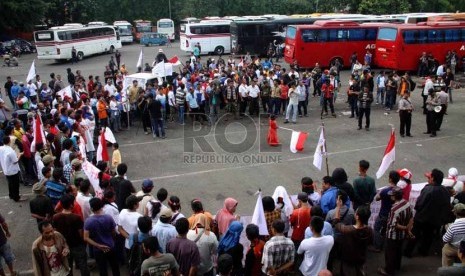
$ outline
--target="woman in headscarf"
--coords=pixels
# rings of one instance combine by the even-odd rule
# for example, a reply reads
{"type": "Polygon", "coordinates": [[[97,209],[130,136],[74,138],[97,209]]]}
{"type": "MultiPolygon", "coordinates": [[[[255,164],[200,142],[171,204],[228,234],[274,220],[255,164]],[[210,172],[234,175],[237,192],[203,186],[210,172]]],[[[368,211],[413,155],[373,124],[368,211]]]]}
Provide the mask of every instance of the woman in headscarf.
{"type": "Polygon", "coordinates": [[[199,250],[201,262],[198,268],[197,275],[213,275],[213,265],[214,267],[213,257],[217,254],[218,242],[216,235],[210,231],[210,224],[209,220],[207,216],[203,214],[198,214],[195,219],[195,226],[188,231],[187,238],[188,239],[195,242],[199,250]]]}
{"type": "Polygon", "coordinates": [[[234,221],[238,219],[237,218],[234,214],[235,213],[238,202],[238,201],[232,198],[226,198],[224,202],[224,205],[222,209],[220,209],[216,215],[216,220],[218,227],[218,231],[219,237],[222,237],[224,233],[228,230],[229,225],[234,221]]]}
{"type": "Polygon", "coordinates": [[[286,237],[290,228],[289,219],[294,210],[294,206],[286,190],[283,186],[278,186],[275,190],[272,197],[274,199],[276,206],[276,208],[280,210],[281,212],[281,218],[284,222],[285,224],[285,228],[284,232],[286,237]]]}
{"type": "Polygon", "coordinates": [[[218,256],[222,255],[222,254],[226,253],[232,256],[233,260],[233,269],[231,274],[232,276],[243,275],[243,270],[242,263],[244,248],[243,250],[243,245],[239,242],[241,234],[243,230],[243,225],[237,221],[233,221],[224,235],[221,239],[218,246],[218,256]]]}
{"type": "Polygon", "coordinates": [[[213,217],[211,213],[207,211],[204,210],[202,202],[198,199],[193,199],[191,202],[191,208],[193,212],[193,214],[188,218],[189,224],[189,228],[192,229],[196,226],[195,222],[197,221],[197,217],[202,214],[205,215],[210,226],[210,230],[213,223],[213,217]]]}

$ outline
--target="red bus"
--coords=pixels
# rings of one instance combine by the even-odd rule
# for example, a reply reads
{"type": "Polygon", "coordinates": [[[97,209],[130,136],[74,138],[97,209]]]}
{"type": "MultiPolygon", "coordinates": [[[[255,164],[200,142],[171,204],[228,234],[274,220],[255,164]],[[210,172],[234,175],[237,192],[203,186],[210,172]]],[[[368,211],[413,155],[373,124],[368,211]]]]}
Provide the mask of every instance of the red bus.
{"type": "Polygon", "coordinates": [[[377,34],[379,27],[387,23],[358,23],[350,21],[315,21],[313,25],[289,25],[286,32],[286,43],[284,55],[285,61],[291,64],[296,60],[299,67],[308,68],[315,66],[315,63],[319,63],[323,67],[330,67],[337,59],[343,67],[350,67],[350,58],[355,51],[357,53],[359,61],[363,63],[363,58],[369,49],[374,55],[375,43],[377,34]]]}
{"type": "Polygon", "coordinates": [[[139,41],[143,33],[152,32],[152,22],[147,20],[143,20],[139,19],[140,20],[134,20],[134,36],[138,42],[139,41]]]}
{"type": "Polygon", "coordinates": [[[423,52],[425,52],[434,58],[435,68],[440,64],[445,63],[445,57],[448,51],[455,50],[460,58],[465,54],[465,22],[455,21],[438,21],[436,22],[430,22],[422,23],[384,26],[379,29],[376,42],[376,54],[375,65],[381,67],[395,70],[408,71],[418,70],[419,64],[419,60],[423,52]]]}

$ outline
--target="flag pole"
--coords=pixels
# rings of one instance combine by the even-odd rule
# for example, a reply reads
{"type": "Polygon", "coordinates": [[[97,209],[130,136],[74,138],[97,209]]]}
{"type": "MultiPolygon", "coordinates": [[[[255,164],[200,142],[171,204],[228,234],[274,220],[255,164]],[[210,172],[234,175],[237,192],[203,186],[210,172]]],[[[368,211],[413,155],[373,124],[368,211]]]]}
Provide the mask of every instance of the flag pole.
{"type": "MultiPolygon", "coordinates": [[[[326,166],[327,176],[329,176],[329,171],[328,156],[327,152],[328,152],[326,141],[326,138],[325,138],[324,139],[325,155],[325,160],[326,166]]],[[[322,128],[324,138],[325,137],[325,132],[324,122],[322,122],[322,126],[321,126],[322,128]]]]}

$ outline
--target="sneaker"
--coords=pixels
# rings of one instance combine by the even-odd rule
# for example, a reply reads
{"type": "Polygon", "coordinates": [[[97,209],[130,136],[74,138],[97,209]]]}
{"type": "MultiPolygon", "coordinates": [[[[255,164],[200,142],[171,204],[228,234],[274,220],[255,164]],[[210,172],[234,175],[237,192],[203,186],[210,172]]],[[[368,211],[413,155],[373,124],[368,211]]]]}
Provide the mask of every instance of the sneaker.
{"type": "Polygon", "coordinates": [[[145,132],[145,135],[148,135],[149,133],[150,132],[145,132]]]}
{"type": "Polygon", "coordinates": [[[289,122],[290,121],[286,120],[285,119],[284,124],[288,124],[289,122]]]}

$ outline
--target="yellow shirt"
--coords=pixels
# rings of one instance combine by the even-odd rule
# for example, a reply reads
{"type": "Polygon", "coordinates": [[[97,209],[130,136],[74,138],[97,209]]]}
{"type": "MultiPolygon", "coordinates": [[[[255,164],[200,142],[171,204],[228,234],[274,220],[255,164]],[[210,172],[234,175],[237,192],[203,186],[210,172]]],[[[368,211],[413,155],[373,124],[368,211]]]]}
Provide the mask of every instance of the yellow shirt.
{"type": "Polygon", "coordinates": [[[21,141],[22,140],[22,136],[24,133],[24,131],[21,127],[18,131],[16,128],[13,131],[13,135],[19,140],[21,141]]]}
{"type": "Polygon", "coordinates": [[[116,167],[120,164],[122,163],[120,150],[118,149],[117,149],[113,151],[112,158],[112,166],[116,171],[116,167]]]}

